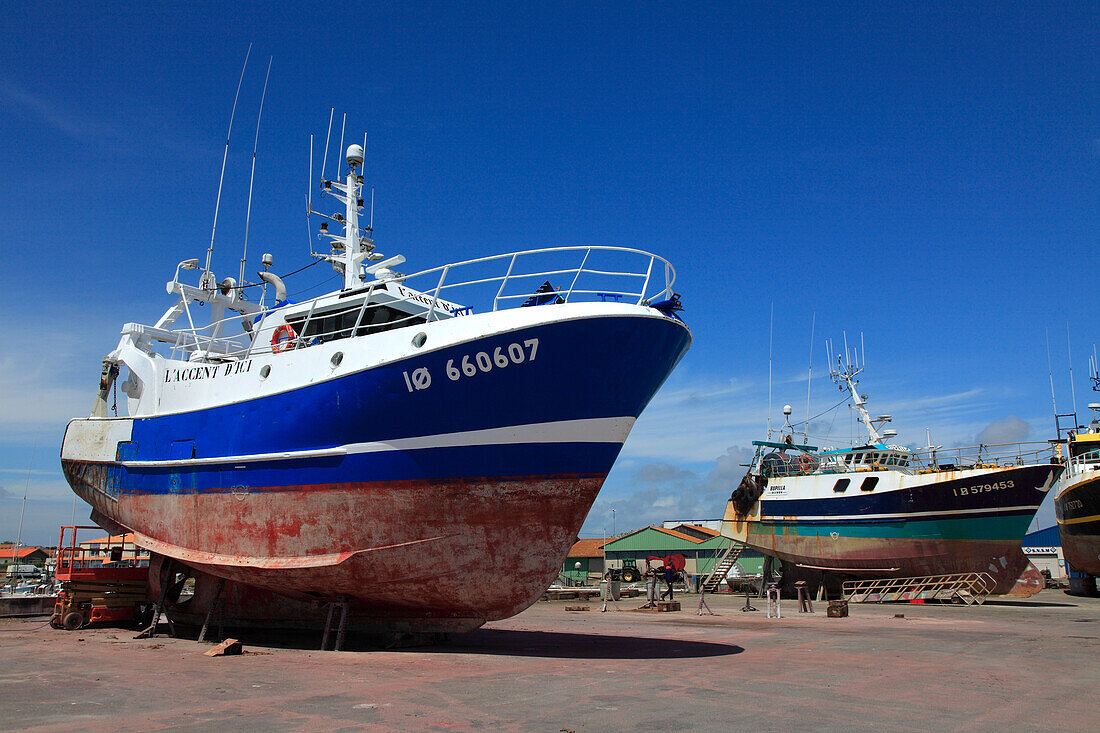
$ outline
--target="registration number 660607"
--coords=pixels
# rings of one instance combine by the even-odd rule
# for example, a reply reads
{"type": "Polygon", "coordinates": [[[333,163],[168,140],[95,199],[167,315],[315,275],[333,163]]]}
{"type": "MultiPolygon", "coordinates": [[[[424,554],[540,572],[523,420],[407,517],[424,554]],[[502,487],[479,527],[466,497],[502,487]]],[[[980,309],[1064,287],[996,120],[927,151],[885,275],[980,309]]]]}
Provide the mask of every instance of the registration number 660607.
{"type": "Polygon", "coordinates": [[[522,345],[518,343],[512,343],[506,346],[497,346],[491,354],[484,350],[472,355],[468,354],[461,357],[457,366],[454,359],[449,359],[445,366],[445,372],[448,379],[452,381],[457,381],[463,377],[472,377],[480,373],[487,373],[496,368],[505,368],[511,365],[516,365],[535,360],[539,343],[537,338],[524,340],[522,345]]]}
{"type": "MultiPolygon", "coordinates": [[[[491,351],[481,351],[446,360],[444,371],[449,381],[456,381],[492,371],[530,362],[536,359],[539,343],[538,338],[530,338],[520,343],[516,342],[496,347],[491,351]]],[[[403,372],[404,381],[409,392],[423,390],[431,387],[431,375],[426,366],[413,371],[411,375],[407,372],[403,372]]]]}

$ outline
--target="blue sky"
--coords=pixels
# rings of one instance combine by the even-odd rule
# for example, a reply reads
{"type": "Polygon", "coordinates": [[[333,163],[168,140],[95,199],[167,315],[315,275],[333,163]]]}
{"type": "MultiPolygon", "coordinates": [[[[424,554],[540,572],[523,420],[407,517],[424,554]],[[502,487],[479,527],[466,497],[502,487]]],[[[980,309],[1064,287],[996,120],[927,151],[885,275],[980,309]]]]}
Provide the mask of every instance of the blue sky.
{"type": "MultiPolygon", "coordinates": [[[[153,321],[168,305],[162,286],[180,259],[202,257],[208,243],[229,112],[245,52],[254,43],[230,149],[215,257],[215,270],[237,274],[255,121],[267,58],[274,57],[260,131],[249,252],[273,252],[280,273],[308,263],[303,207],[310,132],[323,137],[330,106],[349,113],[348,130],[368,132],[366,179],[376,188],[376,238],[382,251],[404,253],[417,269],[469,257],[551,244],[624,244],[656,252],[673,261],[696,344],[636,427],[583,530],[587,536],[609,531],[612,506],[619,530],[663,519],[718,516],[747,446],[767,420],[769,315],[774,305],[774,413],[787,401],[804,417],[811,319],[815,319],[812,411],[840,399],[826,376],[823,339],[865,333],[868,370],[863,381],[873,412],[891,412],[902,441],[922,445],[926,427],[942,445],[972,444],[992,423],[1003,435],[1038,440],[1053,437],[1046,341],[1049,332],[1060,411],[1070,407],[1068,323],[1080,414],[1089,400],[1085,358],[1095,342],[1096,213],[1100,208],[1100,14],[1095,5],[972,6],[955,3],[615,3],[334,5],[189,3],[110,5],[39,2],[8,6],[0,39],[0,242],[0,382],[7,392],[0,429],[0,536],[14,538],[24,486],[30,494],[24,541],[48,543],[73,509],[57,458],[66,419],[89,411],[101,357],[113,347],[123,321],[153,321]]],[[[846,409],[830,424],[839,439],[848,435],[846,409]]],[[[295,288],[325,287],[316,267],[295,288]]]]}

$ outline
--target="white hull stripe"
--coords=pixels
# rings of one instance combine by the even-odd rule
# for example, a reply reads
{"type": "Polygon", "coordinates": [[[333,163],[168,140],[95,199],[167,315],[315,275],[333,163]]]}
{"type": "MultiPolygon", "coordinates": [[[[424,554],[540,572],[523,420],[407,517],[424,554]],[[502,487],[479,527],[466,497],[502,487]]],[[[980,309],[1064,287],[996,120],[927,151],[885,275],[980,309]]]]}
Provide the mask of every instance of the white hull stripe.
{"type": "Polygon", "coordinates": [[[779,523],[797,523],[801,521],[831,521],[835,522],[852,520],[871,519],[879,519],[902,520],[930,516],[959,515],[998,513],[1004,513],[1018,511],[1034,511],[1038,504],[1007,507],[986,508],[900,513],[844,515],[825,515],[817,516],[805,515],[793,517],[789,515],[762,515],[759,521],[779,523]]]}
{"type": "Polygon", "coordinates": [[[324,449],[185,459],[146,461],[121,461],[121,465],[134,468],[151,467],[194,466],[231,463],[241,463],[341,456],[350,454],[371,453],[439,448],[519,444],[562,443],[624,443],[635,421],[634,417],[617,417],[574,420],[532,424],[451,433],[381,442],[356,443],[324,449]]]}

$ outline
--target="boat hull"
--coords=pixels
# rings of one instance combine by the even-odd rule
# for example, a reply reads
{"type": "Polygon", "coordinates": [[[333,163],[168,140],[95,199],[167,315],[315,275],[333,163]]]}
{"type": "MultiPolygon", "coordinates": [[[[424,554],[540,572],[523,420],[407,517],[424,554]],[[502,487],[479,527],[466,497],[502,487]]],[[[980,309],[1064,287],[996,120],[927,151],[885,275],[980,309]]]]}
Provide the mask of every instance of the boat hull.
{"type": "Polygon", "coordinates": [[[1063,477],[1063,485],[1055,499],[1055,509],[1064,558],[1074,569],[1095,576],[1100,576],[1100,470],[1091,470],[1075,475],[1069,480],[1063,477]]]}
{"type": "Polygon", "coordinates": [[[390,620],[396,628],[455,630],[514,615],[536,600],[551,582],[639,414],[689,346],[690,334],[682,324],[661,315],[579,318],[506,331],[282,393],[194,412],[131,420],[131,428],[101,420],[70,422],[61,463],[70,485],[104,517],[135,533],[136,543],[203,572],[305,601],[347,598],[356,616],[390,620]],[[523,345],[523,361],[482,370],[477,354],[507,356],[510,344],[523,345]],[[451,372],[465,361],[475,366],[475,374],[451,372]]]}
{"type": "MultiPolygon", "coordinates": [[[[993,593],[1009,593],[1030,565],[1020,549],[1021,541],[1045,494],[1062,469],[1058,465],[1045,465],[988,469],[916,476],[912,485],[879,494],[760,501],[747,515],[738,513],[732,502],[727,506],[724,533],[762,552],[801,566],[860,577],[910,577],[958,573],[987,572],[997,581],[993,593]]],[[[787,494],[798,495],[797,479],[785,478],[787,494]]],[[[830,485],[840,475],[827,476],[830,485]]]]}

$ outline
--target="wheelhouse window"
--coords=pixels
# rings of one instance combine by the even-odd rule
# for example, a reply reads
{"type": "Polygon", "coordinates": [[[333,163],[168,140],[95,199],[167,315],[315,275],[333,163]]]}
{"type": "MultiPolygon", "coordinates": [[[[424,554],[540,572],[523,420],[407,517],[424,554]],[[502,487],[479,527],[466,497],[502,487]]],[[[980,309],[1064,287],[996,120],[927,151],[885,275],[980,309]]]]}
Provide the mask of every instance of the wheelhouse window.
{"type": "Polygon", "coordinates": [[[292,318],[288,321],[306,342],[315,339],[320,343],[346,338],[354,335],[361,336],[427,322],[425,316],[421,315],[414,316],[384,305],[369,305],[360,317],[361,307],[356,307],[329,314],[315,315],[309,318],[307,323],[305,316],[292,318]],[[359,324],[356,329],[357,320],[359,324]]]}

